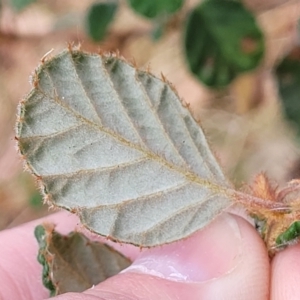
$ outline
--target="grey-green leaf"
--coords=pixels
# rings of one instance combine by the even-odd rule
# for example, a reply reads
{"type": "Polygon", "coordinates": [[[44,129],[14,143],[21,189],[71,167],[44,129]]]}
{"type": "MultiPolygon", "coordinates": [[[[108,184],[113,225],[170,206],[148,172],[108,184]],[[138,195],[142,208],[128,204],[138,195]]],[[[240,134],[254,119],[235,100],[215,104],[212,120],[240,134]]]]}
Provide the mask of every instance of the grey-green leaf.
{"type": "Polygon", "coordinates": [[[39,225],[35,229],[35,235],[38,241],[40,249],[39,248],[38,261],[43,265],[43,282],[46,288],[48,288],[51,296],[53,296],[69,292],[81,292],[105,280],[110,277],[115,275],[130,265],[131,261],[109,246],[99,242],[90,241],[87,237],[80,233],[76,232],[72,232],[66,236],[58,233],[52,227],[39,225]]]}
{"type": "Polygon", "coordinates": [[[44,63],[37,69],[34,81],[34,88],[20,105],[19,122],[17,126],[17,136],[20,152],[26,160],[29,168],[40,180],[44,190],[46,199],[56,205],[77,213],[86,227],[93,231],[118,241],[144,246],[159,245],[181,239],[204,227],[232,203],[229,194],[230,187],[208,145],[203,132],[188,110],[184,108],[174,88],[168,83],[146,72],[138,70],[123,60],[113,56],[104,56],[84,53],[79,51],[65,51],[44,63]]]}
{"type": "Polygon", "coordinates": [[[96,3],[92,4],[87,13],[85,22],[85,26],[87,34],[95,41],[99,41],[103,40],[106,34],[108,27],[112,21],[114,17],[118,7],[118,3],[114,1],[112,2],[104,2],[96,3]]]}

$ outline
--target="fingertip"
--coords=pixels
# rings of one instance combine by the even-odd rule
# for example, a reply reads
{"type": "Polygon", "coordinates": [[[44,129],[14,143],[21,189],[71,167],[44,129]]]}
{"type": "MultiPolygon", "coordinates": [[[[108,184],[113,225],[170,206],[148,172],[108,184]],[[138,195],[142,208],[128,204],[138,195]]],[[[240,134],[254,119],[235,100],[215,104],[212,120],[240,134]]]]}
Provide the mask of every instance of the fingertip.
{"type": "MultiPolygon", "coordinates": [[[[233,216],[223,217],[218,219],[207,229],[184,241],[177,242],[177,246],[167,245],[145,252],[137,260],[134,267],[103,282],[93,289],[87,290],[84,294],[97,296],[101,299],[124,299],[143,299],[170,299],[209,300],[213,299],[236,300],[248,300],[252,299],[261,300],[269,299],[269,261],[265,246],[253,227],[246,221],[239,217],[233,216]],[[210,278],[200,277],[185,277],[187,271],[185,267],[180,269],[180,264],[184,266],[185,261],[180,259],[186,259],[189,251],[195,263],[195,269],[191,272],[195,275],[194,270],[203,271],[201,264],[206,264],[209,259],[215,259],[221,261],[233,258],[230,252],[222,251],[222,246],[227,247],[220,238],[220,246],[213,243],[209,244],[209,236],[224,236],[232,234],[230,227],[234,227],[234,236],[237,237],[235,226],[239,227],[240,237],[231,241],[239,244],[229,249],[238,249],[233,260],[228,265],[229,269],[220,273],[209,273],[210,278]],[[197,248],[198,256],[194,254],[194,247],[202,242],[208,243],[207,247],[204,251],[205,246],[197,248]],[[170,271],[170,267],[177,275],[172,277],[169,272],[165,273],[164,266],[170,271]],[[234,218],[229,221],[230,226],[226,228],[226,218],[234,218]],[[219,257],[214,256],[215,247],[219,252],[219,257]],[[153,262],[144,264],[147,259],[153,262]],[[142,263],[143,268],[135,267],[142,263]],[[177,276],[179,270],[182,276],[177,276]],[[185,247],[180,246],[181,242],[185,247]],[[202,255],[206,258],[203,261],[202,255]],[[236,263],[233,267],[232,262],[236,263]],[[208,257],[211,252],[212,256],[208,257]]],[[[190,261],[186,260],[186,264],[193,269],[190,261]]]]}
{"type": "Polygon", "coordinates": [[[269,291],[270,271],[269,258],[264,243],[252,225],[243,218],[235,216],[237,222],[242,236],[239,262],[233,270],[224,276],[213,281],[208,282],[208,285],[204,288],[209,295],[209,297],[204,299],[220,299],[237,300],[241,299],[246,300],[254,299],[259,300],[264,300],[269,299],[269,291]]]}
{"type": "Polygon", "coordinates": [[[39,298],[47,296],[48,292],[42,283],[42,266],[37,262],[38,244],[34,236],[34,228],[38,225],[45,223],[52,223],[56,224],[59,231],[65,234],[74,229],[78,223],[78,218],[75,216],[67,212],[60,212],[19,226],[11,229],[3,230],[0,234],[1,253],[0,260],[0,278],[1,284],[0,295],[0,299],[33,299],[31,295],[37,295],[39,298]]]}
{"type": "MultiPolygon", "coordinates": [[[[158,272],[162,276],[157,276],[150,273],[131,270],[113,277],[100,284],[93,289],[86,290],[80,299],[140,299],[187,299],[191,300],[206,299],[224,299],[229,300],[241,299],[245,300],[252,299],[268,299],[269,277],[269,265],[267,253],[264,244],[252,226],[242,218],[230,215],[223,215],[215,220],[209,227],[199,232],[195,236],[179,242],[173,245],[165,245],[141,254],[143,259],[148,256],[153,260],[154,265],[146,267],[156,268],[160,266],[158,272]],[[169,272],[164,274],[163,264],[168,264],[168,267],[174,263],[174,257],[180,258],[175,262],[176,272],[184,276],[180,278],[171,276],[169,272]],[[199,278],[198,270],[201,274],[199,278]]],[[[41,298],[47,296],[47,291],[41,285],[41,268],[36,261],[37,245],[33,235],[33,228],[45,220],[59,224],[57,229],[68,233],[79,223],[77,217],[63,213],[10,230],[10,243],[16,245],[14,238],[19,238],[20,246],[23,245],[28,266],[24,265],[25,258],[20,256],[13,260],[9,259],[6,265],[6,273],[14,276],[14,280],[20,285],[20,289],[28,295],[35,293],[36,297],[41,298]],[[36,282],[39,286],[31,290],[32,282],[36,282]],[[29,245],[24,246],[29,240],[29,245]]],[[[3,299],[18,299],[17,293],[11,292],[10,298],[3,299]]],[[[67,294],[57,299],[77,299],[75,298],[64,298],[73,294],[67,294]]],[[[6,258],[11,257],[11,252],[6,252],[6,258]]],[[[5,271],[0,278],[4,281],[5,271]]],[[[5,236],[1,232],[0,239],[5,236]]]]}
{"type": "Polygon", "coordinates": [[[169,244],[149,249],[143,252],[126,271],[129,272],[140,272],[155,275],[167,279],[186,282],[203,282],[223,275],[235,267],[239,256],[241,241],[241,234],[235,218],[228,214],[224,214],[219,217],[203,230],[198,231],[188,238],[169,244]]]}
{"type": "Polygon", "coordinates": [[[300,280],[300,244],[295,244],[297,245],[290,246],[284,250],[276,254],[272,262],[271,292],[271,300],[296,300],[300,299],[300,288],[299,284],[300,280]]]}

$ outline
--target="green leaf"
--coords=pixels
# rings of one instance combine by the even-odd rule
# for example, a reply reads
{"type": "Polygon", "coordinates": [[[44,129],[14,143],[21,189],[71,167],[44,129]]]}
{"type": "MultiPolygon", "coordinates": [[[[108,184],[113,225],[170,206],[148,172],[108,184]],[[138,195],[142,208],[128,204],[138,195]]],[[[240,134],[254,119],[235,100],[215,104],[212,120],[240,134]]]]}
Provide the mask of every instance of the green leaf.
{"type": "Polygon", "coordinates": [[[108,27],[112,21],[114,17],[118,7],[118,2],[112,1],[114,2],[108,2],[94,3],[89,9],[86,16],[85,26],[87,34],[95,41],[99,41],[103,40],[106,34],[108,27]]]}
{"type": "Polygon", "coordinates": [[[231,196],[232,191],[208,145],[203,132],[188,110],[184,108],[177,94],[169,83],[161,80],[146,72],[137,70],[123,60],[113,56],[92,55],[77,51],[65,51],[39,66],[36,71],[33,90],[19,106],[19,122],[17,126],[17,136],[20,152],[26,160],[29,168],[42,184],[46,199],[56,205],[77,213],[85,226],[93,231],[118,241],[144,246],[154,246],[181,239],[204,227],[231,204],[231,196]]]}
{"type": "Polygon", "coordinates": [[[35,0],[9,0],[11,5],[15,11],[19,12],[21,11],[31,4],[37,1],[35,0]]]}
{"type": "Polygon", "coordinates": [[[73,232],[66,236],[60,234],[48,226],[46,227],[40,225],[35,228],[35,235],[38,241],[40,249],[39,248],[38,260],[43,266],[43,282],[45,287],[49,289],[51,296],[53,296],[69,292],[81,292],[101,282],[110,277],[115,275],[130,265],[131,261],[112,248],[105,244],[91,241],[81,233],[73,232]]]}
{"type": "Polygon", "coordinates": [[[264,40],[263,35],[260,29],[257,25],[254,16],[244,7],[242,3],[228,0],[210,0],[202,3],[193,9],[187,19],[185,30],[185,41],[184,39],[185,54],[189,67],[193,74],[202,82],[208,86],[215,88],[223,87],[227,85],[240,73],[256,68],[264,55],[264,40]]]}
{"type": "Polygon", "coordinates": [[[276,244],[279,246],[286,246],[300,236],[300,221],[297,221],[293,223],[292,224],[286,231],[279,235],[277,239],[276,240],[276,244]]]}
{"type": "Polygon", "coordinates": [[[29,204],[33,207],[37,208],[42,206],[43,202],[42,196],[40,192],[36,191],[34,192],[33,192],[29,199],[29,204]]]}
{"type": "Polygon", "coordinates": [[[46,229],[41,225],[37,225],[35,229],[34,233],[39,245],[39,252],[37,258],[38,262],[43,266],[42,279],[44,285],[50,292],[50,296],[55,296],[57,293],[56,288],[53,283],[52,281],[50,269],[51,265],[51,260],[47,261],[46,255],[47,253],[47,242],[48,242],[47,238],[46,229]]]}
{"type": "Polygon", "coordinates": [[[151,34],[153,41],[158,41],[163,36],[165,28],[165,24],[163,23],[158,23],[160,24],[156,24],[153,29],[151,34]]]}
{"type": "Polygon", "coordinates": [[[179,10],[182,6],[185,0],[132,0],[127,0],[132,9],[137,13],[143,16],[151,19],[168,16],[169,15],[174,13],[179,10]]]}
{"type": "Polygon", "coordinates": [[[291,54],[286,57],[276,68],[276,72],[278,83],[280,96],[281,96],[283,108],[286,116],[288,120],[292,121],[297,127],[299,134],[300,132],[300,47],[294,49],[291,54]]]}

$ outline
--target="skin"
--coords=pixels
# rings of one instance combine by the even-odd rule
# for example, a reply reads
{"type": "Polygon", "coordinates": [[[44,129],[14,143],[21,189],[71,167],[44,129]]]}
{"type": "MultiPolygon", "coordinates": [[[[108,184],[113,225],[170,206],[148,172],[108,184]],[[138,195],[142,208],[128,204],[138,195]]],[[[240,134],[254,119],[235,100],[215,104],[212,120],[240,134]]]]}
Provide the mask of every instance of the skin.
{"type": "MultiPolygon", "coordinates": [[[[267,299],[276,300],[287,300],[300,299],[300,244],[291,246],[277,254],[270,264],[265,246],[251,224],[242,218],[226,213],[215,219],[209,226],[184,240],[170,244],[142,251],[130,245],[113,245],[120,251],[134,260],[133,265],[123,272],[80,294],[70,292],[50,299],[112,300],[155,299],[167,300],[172,299],[209,300],[213,299],[232,300],[249,299],[263,300],[267,299]]],[[[33,232],[35,225],[47,222],[57,224],[56,230],[65,234],[75,229],[83,231],[76,217],[66,212],[61,212],[39,220],[34,221],[18,227],[0,232],[1,255],[0,260],[0,299],[48,299],[48,292],[41,283],[42,266],[36,260],[38,248],[33,232]]],[[[90,236],[94,239],[105,240],[94,236],[90,236]]]]}

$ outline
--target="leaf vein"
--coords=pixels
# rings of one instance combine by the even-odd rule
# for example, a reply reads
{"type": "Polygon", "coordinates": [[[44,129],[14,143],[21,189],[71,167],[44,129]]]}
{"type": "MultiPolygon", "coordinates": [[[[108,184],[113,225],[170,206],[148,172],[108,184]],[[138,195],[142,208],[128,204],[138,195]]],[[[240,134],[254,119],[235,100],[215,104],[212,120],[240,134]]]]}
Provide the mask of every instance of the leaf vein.
{"type": "Polygon", "coordinates": [[[121,170],[121,169],[126,167],[135,165],[147,160],[147,157],[143,156],[142,157],[137,159],[133,160],[120,164],[107,167],[101,167],[90,169],[84,169],[77,171],[68,173],[56,174],[46,175],[42,176],[43,178],[47,179],[59,179],[59,177],[63,177],[63,178],[67,177],[68,179],[71,178],[81,177],[81,175],[90,173],[92,174],[96,172],[99,174],[99,173],[103,173],[111,171],[115,171],[116,169],[121,170]]]}
{"type": "Polygon", "coordinates": [[[145,143],[143,139],[141,137],[135,124],[130,117],[122,100],[121,101],[121,96],[117,89],[116,89],[110,74],[105,66],[105,61],[104,63],[102,59],[100,59],[103,70],[106,74],[112,89],[115,94],[119,104],[120,104],[121,108],[123,108],[123,112],[129,122],[132,126],[132,128],[135,132],[136,134],[139,138],[142,148],[148,148],[145,143]]]}
{"type": "MultiPolygon", "coordinates": [[[[187,169],[189,169],[189,165],[187,163],[185,159],[180,153],[176,147],[176,146],[168,133],[164,124],[162,120],[154,109],[149,95],[146,91],[145,86],[142,84],[141,80],[138,79],[138,73],[136,70],[135,75],[136,80],[140,83],[140,85],[141,89],[146,98],[149,105],[149,107],[156,119],[158,124],[160,124],[160,126],[162,129],[163,135],[165,136],[166,140],[168,140],[173,149],[177,155],[184,163],[187,169]]],[[[163,94],[164,90],[168,88],[166,84],[164,84],[163,87],[160,92],[159,99],[162,99],[163,94]]]]}
{"type": "MultiPolygon", "coordinates": [[[[172,170],[176,170],[178,172],[187,176],[192,181],[202,182],[207,181],[190,171],[188,174],[186,170],[171,163],[162,157],[158,155],[153,152],[149,151],[150,150],[148,147],[144,148],[131,142],[117,134],[107,129],[107,128],[94,123],[80,115],[69,106],[65,103],[60,100],[54,88],[55,95],[53,96],[45,94],[41,89],[39,89],[40,93],[46,97],[48,97],[55,101],[59,105],[71,113],[77,118],[83,122],[84,122],[95,128],[108,134],[116,140],[122,144],[140,151],[150,158],[155,160],[172,170]]],[[[49,75],[49,77],[53,84],[53,81],[49,75]]],[[[45,72],[48,73],[47,69],[45,69],[45,72]]]]}
{"type": "MultiPolygon", "coordinates": [[[[200,157],[200,161],[202,162],[201,166],[202,164],[206,169],[212,176],[212,179],[214,175],[210,169],[207,165],[204,159],[204,157],[206,157],[197,146],[195,143],[194,139],[193,139],[189,130],[186,123],[185,119],[183,117],[183,120],[184,126],[182,127],[185,132],[186,132],[186,136],[189,138],[192,143],[191,143],[194,147],[194,148],[199,155],[200,157]]],[[[179,115],[180,113],[180,112],[176,106],[177,105],[174,105],[173,101],[170,101],[171,105],[179,115]]]]}
{"type": "Polygon", "coordinates": [[[157,222],[152,226],[148,228],[147,228],[146,232],[152,231],[158,228],[163,228],[163,224],[164,224],[170,221],[170,220],[178,215],[182,214],[184,212],[189,210],[189,212],[192,208],[196,208],[198,209],[205,203],[211,199],[216,195],[214,194],[213,194],[206,197],[199,202],[192,204],[189,205],[177,210],[172,213],[168,215],[164,218],[158,222],[157,222]]]}
{"type": "Polygon", "coordinates": [[[73,65],[76,76],[77,80],[78,78],[78,83],[81,87],[82,90],[89,102],[90,106],[93,110],[97,116],[97,117],[100,122],[101,125],[102,123],[102,122],[101,118],[96,109],[95,104],[89,96],[88,93],[85,88],[83,84],[82,80],[79,75],[77,68],[77,65],[75,61],[74,62],[74,58],[71,54],[71,60],[73,65]]]}
{"type": "Polygon", "coordinates": [[[49,138],[53,138],[57,137],[62,136],[69,133],[69,131],[75,130],[84,125],[83,123],[78,123],[77,125],[73,126],[70,127],[62,131],[59,131],[55,132],[45,135],[35,135],[22,138],[20,138],[24,141],[31,141],[37,139],[45,139],[45,140],[49,138]]]}

